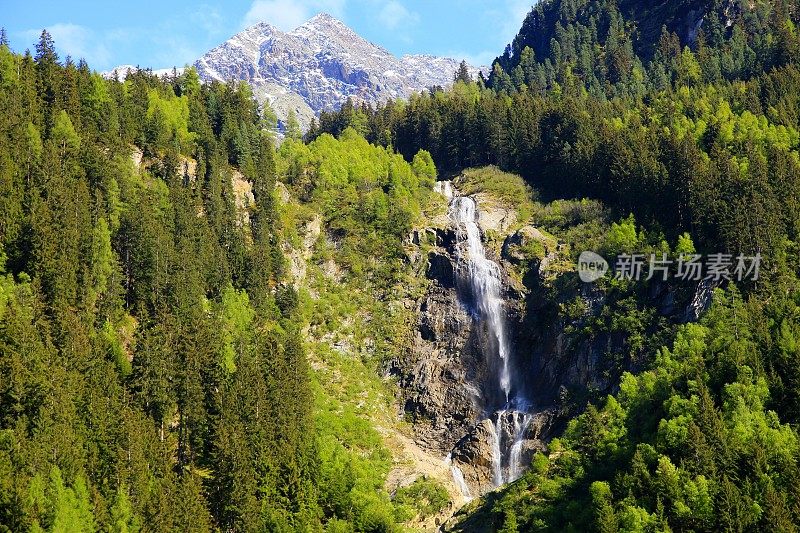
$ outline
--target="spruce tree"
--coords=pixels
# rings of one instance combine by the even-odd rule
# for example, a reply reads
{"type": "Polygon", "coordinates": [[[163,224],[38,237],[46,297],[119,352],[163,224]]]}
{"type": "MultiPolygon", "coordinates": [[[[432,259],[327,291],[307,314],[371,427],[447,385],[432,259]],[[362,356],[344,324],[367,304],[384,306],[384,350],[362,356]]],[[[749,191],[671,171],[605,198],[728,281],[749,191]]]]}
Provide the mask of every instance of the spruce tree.
{"type": "Polygon", "coordinates": [[[470,85],[473,81],[473,79],[466,61],[462,60],[460,63],[458,68],[454,75],[454,82],[462,82],[470,85]]]}

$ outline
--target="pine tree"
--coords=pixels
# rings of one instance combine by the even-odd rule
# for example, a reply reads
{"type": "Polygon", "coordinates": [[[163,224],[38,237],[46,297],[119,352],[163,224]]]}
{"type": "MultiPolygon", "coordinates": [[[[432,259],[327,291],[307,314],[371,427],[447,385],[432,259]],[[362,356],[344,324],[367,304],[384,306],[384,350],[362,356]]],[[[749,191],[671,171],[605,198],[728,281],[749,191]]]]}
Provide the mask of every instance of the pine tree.
{"type": "Polygon", "coordinates": [[[44,112],[48,127],[46,127],[48,132],[53,119],[55,112],[54,108],[59,89],[58,56],[56,52],[54,43],[50,34],[44,29],[36,46],[36,53],[34,57],[37,75],[37,92],[44,104],[44,112]]]}
{"type": "Polygon", "coordinates": [[[462,82],[468,84],[473,83],[473,79],[471,74],[469,70],[469,66],[464,59],[460,63],[458,68],[454,75],[454,82],[462,82]]]}
{"type": "Polygon", "coordinates": [[[116,497],[110,511],[111,519],[111,526],[110,531],[113,533],[137,533],[140,529],[140,523],[138,517],[136,517],[133,511],[130,500],[124,488],[120,487],[117,491],[116,497]]]}
{"type": "Polygon", "coordinates": [[[286,123],[285,132],[285,138],[292,140],[299,140],[302,138],[302,134],[298,120],[295,112],[292,108],[288,114],[286,123]]]}
{"type": "Polygon", "coordinates": [[[594,518],[595,529],[601,533],[613,533],[618,531],[618,526],[617,521],[613,507],[611,490],[608,483],[596,481],[591,484],[590,489],[594,518]]]}

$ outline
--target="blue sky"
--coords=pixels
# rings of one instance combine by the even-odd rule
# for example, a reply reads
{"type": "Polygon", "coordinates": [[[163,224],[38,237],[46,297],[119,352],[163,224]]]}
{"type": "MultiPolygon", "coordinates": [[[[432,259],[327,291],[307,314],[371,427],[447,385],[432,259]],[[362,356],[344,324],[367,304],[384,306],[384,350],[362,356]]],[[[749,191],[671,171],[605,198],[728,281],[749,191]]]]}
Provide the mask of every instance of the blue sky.
{"type": "Polygon", "coordinates": [[[0,0],[0,26],[5,27],[14,50],[32,49],[42,28],[47,28],[53,36],[60,54],[85,58],[95,70],[107,70],[124,63],[159,68],[179,66],[190,62],[250,24],[265,20],[284,30],[292,29],[318,12],[327,12],[343,21],[364,37],[386,48],[396,55],[408,53],[428,53],[466,59],[476,66],[489,64],[515,35],[534,0],[300,0],[166,1],[140,0],[132,2],[0,0]]]}

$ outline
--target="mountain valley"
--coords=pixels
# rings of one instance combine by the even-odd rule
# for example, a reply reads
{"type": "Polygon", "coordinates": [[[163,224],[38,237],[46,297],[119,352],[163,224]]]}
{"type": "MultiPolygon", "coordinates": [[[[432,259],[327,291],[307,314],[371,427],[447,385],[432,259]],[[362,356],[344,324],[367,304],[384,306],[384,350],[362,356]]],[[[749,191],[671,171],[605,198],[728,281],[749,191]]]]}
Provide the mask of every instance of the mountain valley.
{"type": "Polygon", "coordinates": [[[533,6],[515,39],[483,76],[454,60],[423,56],[395,57],[324,13],[286,33],[265,22],[249,27],[182,70],[97,73],[85,62],[59,57],[50,33],[43,31],[33,53],[14,53],[0,33],[0,532],[259,531],[333,533],[592,531],[797,531],[800,526],[800,5],[797,0],[681,0],[646,3],[618,0],[546,0],[533,6]]]}

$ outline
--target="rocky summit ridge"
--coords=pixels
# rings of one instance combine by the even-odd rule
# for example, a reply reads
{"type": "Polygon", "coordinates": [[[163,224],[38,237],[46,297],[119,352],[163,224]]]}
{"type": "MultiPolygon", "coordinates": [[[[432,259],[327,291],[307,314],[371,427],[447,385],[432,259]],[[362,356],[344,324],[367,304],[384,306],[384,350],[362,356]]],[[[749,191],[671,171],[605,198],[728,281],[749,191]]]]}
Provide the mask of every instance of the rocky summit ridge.
{"type": "MultiPolygon", "coordinates": [[[[398,58],[385,49],[364,39],[339,20],[322,12],[292,31],[284,32],[263,21],[247,28],[205,54],[193,64],[204,81],[237,79],[249,81],[259,102],[268,101],[277,114],[280,125],[284,125],[290,110],[294,110],[302,128],[307,128],[313,118],[325,110],[334,110],[351,98],[357,103],[377,104],[392,98],[407,98],[413,93],[435,86],[450,85],[460,62],[455,59],[425,55],[406,55],[398,58]]],[[[471,68],[472,74],[477,75],[478,69],[471,68]]]]}

